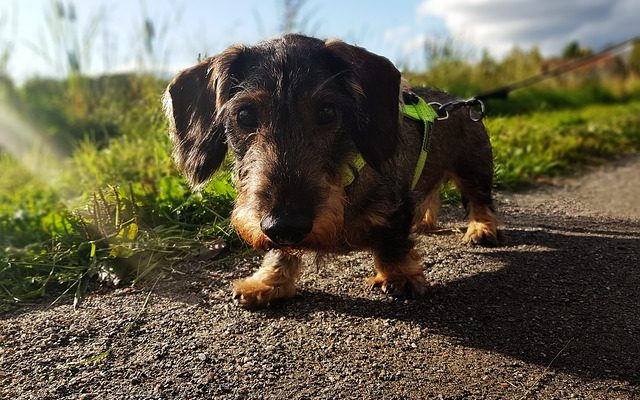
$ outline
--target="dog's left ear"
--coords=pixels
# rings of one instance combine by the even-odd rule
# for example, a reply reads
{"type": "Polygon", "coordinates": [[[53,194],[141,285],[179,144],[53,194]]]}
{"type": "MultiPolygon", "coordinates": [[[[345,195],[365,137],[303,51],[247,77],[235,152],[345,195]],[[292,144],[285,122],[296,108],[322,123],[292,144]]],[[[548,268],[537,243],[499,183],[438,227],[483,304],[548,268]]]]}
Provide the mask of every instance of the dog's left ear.
{"type": "Polygon", "coordinates": [[[377,170],[392,156],[395,151],[398,139],[399,119],[399,96],[401,75],[397,68],[386,58],[372,53],[360,47],[350,45],[338,40],[329,40],[325,42],[327,49],[343,63],[339,72],[345,71],[343,78],[347,88],[355,99],[359,109],[356,124],[356,129],[351,134],[357,148],[367,163],[377,170]]]}
{"type": "Polygon", "coordinates": [[[163,97],[165,113],[169,121],[169,132],[174,145],[173,156],[177,166],[184,174],[192,187],[197,189],[203,186],[224,160],[227,149],[225,129],[219,114],[221,108],[228,99],[231,85],[233,67],[237,64],[245,49],[241,46],[234,46],[215,56],[207,58],[198,64],[179,73],[168,86],[163,97]]]}

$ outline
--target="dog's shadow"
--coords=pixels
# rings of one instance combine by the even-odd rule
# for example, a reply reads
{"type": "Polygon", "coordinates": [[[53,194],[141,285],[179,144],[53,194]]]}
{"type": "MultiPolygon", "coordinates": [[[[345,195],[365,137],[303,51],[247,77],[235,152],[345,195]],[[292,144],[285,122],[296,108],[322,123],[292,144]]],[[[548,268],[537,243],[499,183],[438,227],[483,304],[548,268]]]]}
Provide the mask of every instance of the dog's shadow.
{"type": "Polygon", "coordinates": [[[261,311],[267,316],[307,319],[310,312],[328,310],[354,316],[411,321],[436,332],[454,337],[464,345],[507,354],[521,360],[547,366],[555,354],[552,368],[587,377],[623,379],[637,385],[640,381],[640,232],[620,232],[604,229],[587,234],[547,228],[537,230],[513,229],[506,231],[508,245],[482,254],[505,265],[502,269],[431,287],[423,298],[409,301],[387,301],[329,294],[323,292],[305,291],[297,298],[283,305],[261,311]]]}

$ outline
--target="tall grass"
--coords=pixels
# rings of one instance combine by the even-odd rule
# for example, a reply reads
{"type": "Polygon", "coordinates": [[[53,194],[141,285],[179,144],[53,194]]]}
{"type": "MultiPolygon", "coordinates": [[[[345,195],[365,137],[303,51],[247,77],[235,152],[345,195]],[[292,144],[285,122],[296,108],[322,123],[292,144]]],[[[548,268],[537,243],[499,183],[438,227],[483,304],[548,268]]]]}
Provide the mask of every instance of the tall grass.
{"type": "Polygon", "coordinates": [[[234,193],[228,173],[223,173],[201,193],[193,194],[171,163],[169,142],[159,99],[165,83],[149,76],[131,75],[91,79],[77,75],[63,81],[39,81],[40,85],[30,83],[15,89],[12,103],[25,117],[35,116],[36,131],[69,149],[69,154],[58,160],[54,177],[48,173],[44,156],[31,171],[22,166],[20,160],[7,153],[0,153],[0,296],[7,303],[68,289],[78,297],[89,284],[101,279],[112,283],[143,278],[159,267],[170,267],[191,257],[217,253],[223,246],[240,248],[238,239],[229,227],[228,218],[234,193]]]}
{"type": "MultiPolygon", "coordinates": [[[[492,99],[487,103],[489,114],[500,115],[524,114],[535,111],[578,108],[584,105],[598,103],[606,104],[627,102],[640,96],[640,64],[618,58],[613,60],[608,66],[586,66],[563,75],[547,79],[529,88],[514,91],[505,99],[492,99]]],[[[525,51],[515,47],[504,59],[497,61],[485,52],[481,60],[475,63],[459,56],[460,52],[446,48],[452,45],[446,42],[430,52],[437,54],[428,70],[420,73],[410,72],[405,74],[413,85],[438,87],[461,97],[471,97],[534,76],[557,65],[572,60],[554,59],[548,60],[544,59],[537,48],[525,51]]],[[[633,47],[640,53],[640,42],[633,47]]]]}

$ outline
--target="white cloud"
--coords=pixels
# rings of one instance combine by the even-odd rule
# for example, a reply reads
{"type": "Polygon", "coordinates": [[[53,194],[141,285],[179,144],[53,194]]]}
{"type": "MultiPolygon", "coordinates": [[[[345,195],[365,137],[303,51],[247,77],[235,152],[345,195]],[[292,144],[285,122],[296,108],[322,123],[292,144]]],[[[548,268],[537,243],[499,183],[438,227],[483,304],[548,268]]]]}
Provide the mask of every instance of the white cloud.
{"type": "Polygon", "coordinates": [[[402,45],[402,49],[407,53],[409,53],[423,50],[425,46],[429,39],[428,34],[421,33],[416,35],[405,41],[402,45]]]}
{"type": "Polygon", "coordinates": [[[410,34],[410,28],[405,25],[401,26],[386,29],[383,33],[383,37],[385,41],[390,43],[394,43],[398,41],[403,40],[410,34]]]}
{"type": "Polygon", "coordinates": [[[425,0],[416,8],[419,19],[433,16],[442,18],[449,32],[456,38],[461,38],[479,48],[487,48],[495,55],[502,55],[516,45],[527,48],[537,44],[545,54],[558,54],[568,42],[576,40],[583,45],[589,46],[597,50],[607,44],[627,39],[639,33],[637,27],[637,17],[640,13],[640,2],[636,0],[570,0],[558,1],[500,0],[425,0]]]}
{"type": "Polygon", "coordinates": [[[383,38],[386,43],[391,44],[400,49],[402,53],[406,55],[416,51],[421,51],[428,39],[428,36],[424,33],[415,34],[409,26],[397,26],[399,27],[389,28],[383,32],[383,38]]]}
{"type": "Polygon", "coordinates": [[[406,25],[389,28],[383,31],[383,42],[395,50],[395,54],[391,55],[397,64],[412,69],[418,69],[423,68],[423,62],[422,57],[424,53],[425,44],[428,42],[429,38],[426,33],[415,33],[415,27],[406,25]]]}

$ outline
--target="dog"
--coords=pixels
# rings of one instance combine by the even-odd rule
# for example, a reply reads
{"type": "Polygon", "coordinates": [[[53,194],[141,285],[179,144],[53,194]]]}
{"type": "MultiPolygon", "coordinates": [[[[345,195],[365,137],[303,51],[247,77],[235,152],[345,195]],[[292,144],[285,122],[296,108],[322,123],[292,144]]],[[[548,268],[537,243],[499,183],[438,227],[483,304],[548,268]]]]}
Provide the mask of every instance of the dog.
{"type": "Polygon", "coordinates": [[[375,274],[366,281],[393,297],[422,295],[427,285],[422,266],[414,248],[413,234],[432,230],[436,227],[439,204],[439,188],[444,181],[453,180],[461,192],[470,222],[463,239],[465,243],[490,245],[497,244],[498,232],[491,191],[493,174],[492,151],[488,135],[482,123],[470,119],[464,109],[451,112],[448,118],[434,121],[425,142],[425,123],[405,116],[400,110],[408,95],[443,104],[456,98],[436,89],[422,88],[410,89],[401,79],[401,74],[388,59],[339,40],[323,40],[300,35],[288,34],[253,46],[235,45],[179,73],[168,86],[163,97],[176,164],[194,189],[201,188],[220,166],[229,149],[234,159],[233,174],[237,195],[231,217],[232,224],[242,238],[254,248],[266,251],[261,267],[252,276],[233,282],[233,297],[243,306],[251,308],[296,295],[296,281],[300,273],[302,252],[341,253],[357,250],[370,250],[374,255],[375,274]],[[416,168],[423,145],[428,156],[422,169],[416,168]]]}

